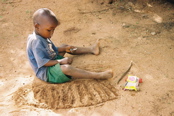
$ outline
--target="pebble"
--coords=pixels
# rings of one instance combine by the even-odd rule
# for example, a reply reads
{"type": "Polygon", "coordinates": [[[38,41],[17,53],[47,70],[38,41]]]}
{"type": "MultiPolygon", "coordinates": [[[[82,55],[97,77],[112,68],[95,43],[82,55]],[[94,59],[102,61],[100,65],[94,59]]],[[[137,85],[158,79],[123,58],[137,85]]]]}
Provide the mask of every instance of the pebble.
{"type": "Polygon", "coordinates": [[[122,27],[127,28],[131,26],[129,25],[124,23],[123,22],[122,27]]]}
{"type": "Polygon", "coordinates": [[[148,17],[148,15],[146,14],[144,14],[143,13],[142,18],[147,19],[148,17]]]}
{"type": "Polygon", "coordinates": [[[120,10],[124,10],[125,9],[124,6],[120,6],[119,8],[120,10]]]}
{"type": "Polygon", "coordinates": [[[156,35],[156,32],[151,32],[151,35],[156,35]]]}
{"type": "Polygon", "coordinates": [[[162,23],[163,21],[162,17],[161,17],[156,14],[154,14],[153,19],[156,23],[162,23]]]}

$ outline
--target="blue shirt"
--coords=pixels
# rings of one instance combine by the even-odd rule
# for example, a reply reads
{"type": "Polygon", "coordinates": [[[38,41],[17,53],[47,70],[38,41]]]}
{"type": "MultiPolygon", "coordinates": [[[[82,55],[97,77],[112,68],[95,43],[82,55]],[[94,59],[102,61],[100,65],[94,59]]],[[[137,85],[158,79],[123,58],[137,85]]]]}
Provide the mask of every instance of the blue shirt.
{"type": "Polygon", "coordinates": [[[37,77],[44,81],[47,81],[47,67],[43,65],[45,65],[49,60],[54,60],[58,54],[58,48],[54,45],[50,39],[46,39],[40,36],[41,35],[36,35],[35,33],[28,35],[27,46],[27,52],[28,58],[32,68],[34,71],[37,77]]]}

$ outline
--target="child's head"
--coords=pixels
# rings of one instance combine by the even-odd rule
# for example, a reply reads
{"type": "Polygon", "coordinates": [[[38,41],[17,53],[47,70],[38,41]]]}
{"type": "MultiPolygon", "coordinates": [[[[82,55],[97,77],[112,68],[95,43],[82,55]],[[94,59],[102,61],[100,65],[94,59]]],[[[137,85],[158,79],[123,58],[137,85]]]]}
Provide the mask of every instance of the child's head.
{"type": "Polygon", "coordinates": [[[59,23],[54,13],[50,10],[46,8],[40,8],[42,9],[38,9],[33,15],[33,22],[35,29],[36,34],[37,34],[45,38],[51,38],[51,37],[53,34],[55,29],[58,25],[59,23]]]}

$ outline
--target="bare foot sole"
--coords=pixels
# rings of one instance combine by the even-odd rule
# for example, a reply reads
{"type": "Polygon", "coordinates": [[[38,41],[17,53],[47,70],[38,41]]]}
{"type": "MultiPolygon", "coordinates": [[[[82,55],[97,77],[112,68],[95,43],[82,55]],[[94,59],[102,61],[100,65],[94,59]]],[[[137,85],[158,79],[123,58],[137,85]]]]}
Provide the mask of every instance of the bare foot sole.
{"type": "Polygon", "coordinates": [[[109,79],[113,77],[113,71],[112,70],[108,70],[104,72],[101,72],[101,78],[99,79],[109,79]]]}
{"type": "Polygon", "coordinates": [[[95,55],[99,55],[100,51],[99,50],[99,38],[96,43],[96,45],[95,43],[92,47],[92,53],[95,55]]]}

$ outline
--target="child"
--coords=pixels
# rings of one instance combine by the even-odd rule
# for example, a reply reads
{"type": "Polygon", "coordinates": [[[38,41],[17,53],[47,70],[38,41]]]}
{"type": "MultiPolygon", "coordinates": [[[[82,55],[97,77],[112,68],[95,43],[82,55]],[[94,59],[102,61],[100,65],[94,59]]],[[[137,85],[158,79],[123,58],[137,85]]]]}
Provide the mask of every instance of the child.
{"type": "Polygon", "coordinates": [[[110,70],[103,72],[91,72],[79,69],[74,67],[69,64],[71,64],[73,60],[72,59],[67,57],[63,57],[65,53],[73,54],[74,55],[92,53],[90,54],[98,55],[99,53],[99,42],[98,42],[94,45],[90,47],[85,48],[83,47],[76,47],[68,45],[63,45],[59,47],[55,47],[55,46],[50,39],[52,36],[56,27],[60,24],[55,15],[52,11],[46,8],[42,8],[38,10],[33,14],[33,22],[35,30],[34,30],[33,34],[32,34],[28,36],[27,47],[27,53],[31,66],[35,73],[38,78],[44,81],[51,83],[63,83],[71,80],[72,79],[107,79],[112,77],[113,75],[111,70],[110,70]]]}

